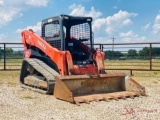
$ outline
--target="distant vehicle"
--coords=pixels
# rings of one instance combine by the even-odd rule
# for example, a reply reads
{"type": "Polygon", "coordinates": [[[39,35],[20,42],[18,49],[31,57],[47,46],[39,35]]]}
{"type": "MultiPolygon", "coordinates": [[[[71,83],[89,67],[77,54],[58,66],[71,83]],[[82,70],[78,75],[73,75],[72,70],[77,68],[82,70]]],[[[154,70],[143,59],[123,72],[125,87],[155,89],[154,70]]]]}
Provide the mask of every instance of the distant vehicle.
{"type": "Polygon", "coordinates": [[[126,60],[126,57],[120,57],[119,60],[126,60]]]}

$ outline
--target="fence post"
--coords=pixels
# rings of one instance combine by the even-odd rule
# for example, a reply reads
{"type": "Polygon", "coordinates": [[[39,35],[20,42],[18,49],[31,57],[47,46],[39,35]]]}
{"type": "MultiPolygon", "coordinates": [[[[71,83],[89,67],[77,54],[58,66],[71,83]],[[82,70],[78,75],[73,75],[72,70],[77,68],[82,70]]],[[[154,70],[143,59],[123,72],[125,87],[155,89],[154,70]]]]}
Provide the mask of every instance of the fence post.
{"type": "Polygon", "coordinates": [[[6,44],[4,42],[4,70],[6,70],[6,44]]]}
{"type": "Polygon", "coordinates": [[[132,69],[130,71],[130,75],[133,76],[132,69]]]}
{"type": "Polygon", "coordinates": [[[150,43],[150,70],[152,70],[152,43],[150,43]]]}
{"type": "Polygon", "coordinates": [[[102,47],[101,45],[102,49],[101,49],[103,53],[103,45],[102,43],[102,47]]]}
{"type": "Polygon", "coordinates": [[[99,44],[99,48],[101,51],[101,44],[99,44]]]}

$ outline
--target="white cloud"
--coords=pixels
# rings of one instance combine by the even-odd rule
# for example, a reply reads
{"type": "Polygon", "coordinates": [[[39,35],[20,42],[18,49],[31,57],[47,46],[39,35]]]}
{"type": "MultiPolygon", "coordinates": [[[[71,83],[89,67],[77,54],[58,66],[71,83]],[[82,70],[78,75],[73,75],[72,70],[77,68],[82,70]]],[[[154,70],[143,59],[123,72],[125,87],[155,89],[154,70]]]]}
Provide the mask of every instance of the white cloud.
{"type": "Polygon", "coordinates": [[[24,0],[0,0],[0,28],[4,25],[5,25],[10,22],[14,19],[18,17],[22,17],[23,15],[22,11],[23,13],[23,9],[24,10],[28,8],[35,7],[43,7],[47,6],[47,5],[49,2],[49,0],[26,0],[28,1],[24,0]]]}
{"type": "Polygon", "coordinates": [[[117,10],[115,9],[119,8],[117,6],[113,6],[113,9],[117,10]]]}
{"type": "Polygon", "coordinates": [[[97,43],[112,43],[112,40],[110,38],[106,37],[95,37],[94,42],[97,43]]]}
{"type": "Polygon", "coordinates": [[[7,7],[15,7],[13,8],[18,7],[19,7],[23,9],[24,8],[28,7],[29,6],[38,7],[42,7],[47,6],[50,0],[38,0],[40,1],[36,0],[26,0],[28,1],[24,0],[1,0],[0,1],[2,1],[3,4],[7,7]]]}
{"type": "Polygon", "coordinates": [[[4,4],[3,0],[0,0],[0,6],[3,6],[4,4]]]}
{"type": "Polygon", "coordinates": [[[104,18],[98,18],[100,19],[96,19],[93,24],[93,29],[98,29],[104,25],[105,24],[107,24],[107,20],[104,18]]]}
{"type": "Polygon", "coordinates": [[[4,42],[5,40],[6,37],[7,39],[7,35],[2,33],[1,35],[0,33],[0,42],[4,42]]]}
{"type": "Polygon", "coordinates": [[[20,29],[18,29],[15,31],[19,33],[22,32],[23,30],[27,30],[32,29],[34,32],[39,33],[40,33],[41,29],[41,22],[38,22],[37,25],[33,26],[27,26],[26,28],[20,29]]]}
{"type": "Polygon", "coordinates": [[[146,39],[147,38],[143,36],[141,37],[140,37],[131,30],[125,33],[120,33],[119,36],[121,39],[121,41],[126,43],[127,41],[127,43],[130,42],[132,43],[137,42],[144,42],[146,39]]]}
{"type": "Polygon", "coordinates": [[[127,19],[123,21],[123,25],[125,25],[125,26],[133,23],[132,22],[130,19],[127,19]]]}
{"type": "Polygon", "coordinates": [[[44,6],[42,7],[46,6],[47,6],[47,5],[49,1],[50,0],[27,0],[26,3],[28,5],[35,6],[39,7],[40,6],[44,6]]]}
{"type": "Polygon", "coordinates": [[[137,13],[128,13],[130,12],[120,10],[120,11],[112,16],[109,16],[105,18],[101,18],[97,19],[93,22],[93,30],[102,30],[102,26],[104,28],[105,25],[105,31],[109,34],[110,34],[119,29],[125,26],[127,26],[131,24],[132,24],[131,17],[134,17],[138,15],[137,13]]]}
{"type": "Polygon", "coordinates": [[[19,10],[17,9],[13,9],[13,8],[9,10],[4,10],[0,8],[0,19],[1,23],[0,21],[0,27],[4,25],[13,20],[14,17],[18,14],[19,10]]]}
{"type": "MultiPolygon", "coordinates": [[[[132,17],[136,17],[138,14],[136,13],[124,11],[120,10],[119,12],[114,14],[114,15],[106,17],[107,18],[99,18],[103,15],[102,14],[101,12],[97,10],[96,11],[94,7],[93,7],[88,11],[86,10],[84,6],[80,5],[73,4],[68,8],[72,10],[70,14],[70,15],[85,16],[90,16],[94,18],[93,25],[92,25],[94,33],[95,33],[95,42],[104,42],[104,38],[107,38],[103,35],[108,34],[113,34],[113,33],[118,31],[120,29],[126,26],[133,24],[132,20],[131,19],[132,17]]],[[[115,9],[118,7],[114,6],[115,9]]],[[[108,40],[107,41],[108,43],[108,40]]]]}
{"type": "Polygon", "coordinates": [[[158,14],[155,19],[155,20],[154,24],[152,28],[153,28],[153,33],[158,34],[156,33],[160,33],[160,14],[158,14]]]}
{"type": "Polygon", "coordinates": [[[95,10],[94,6],[93,8],[92,6],[90,11],[86,11],[84,6],[80,5],[73,4],[68,8],[72,10],[70,14],[70,15],[83,16],[89,16],[95,18],[97,18],[101,16],[103,14],[99,11],[95,10]]]}
{"type": "Polygon", "coordinates": [[[129,31],[126,33],[120,33],[120,37],[137,37],[139,35],[135,35],[131,29],[130,31],[129,31]]]}
{"type": "Polygon", "coordinates": [[[150,27],[150,23],[147,24],[141,28],[141,29],[145,31],[146,30],[150,27]]]}
{"type": "Polygon", "coordinates": [[[19,17],[22,17],[23,15],[23,13],[21,13],[20,12],[19,17]]]}

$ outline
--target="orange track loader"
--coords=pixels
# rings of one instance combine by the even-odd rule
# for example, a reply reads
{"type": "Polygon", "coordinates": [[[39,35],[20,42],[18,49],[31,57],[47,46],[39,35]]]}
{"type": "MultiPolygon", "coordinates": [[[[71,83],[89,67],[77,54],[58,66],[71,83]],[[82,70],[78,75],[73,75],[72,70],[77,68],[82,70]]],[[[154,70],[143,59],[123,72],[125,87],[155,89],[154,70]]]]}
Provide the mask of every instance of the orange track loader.
{"type": "Polygon", "coordinates": [[[21,32],[22,37],[22,41],[24,46],[24,59],[22,65],[20,76],[20,85],[25,88],[26,88],[45,94],[53,94],[56,98],[68,101],[74,103],[78,104],[82,102],[86,102],[103,100],[123,98],[130,97],[145,95],[145,88],[143,87],[131,78],[126,76],[122,73],[107,74],[105,71],[104,60],[104,53],[99,50],[95,50],[93,46],[93,38],[92,29],[91,25],[92,19],[91,17],[78,17],[66,15],[61,15],[59,16],[53,17],[46,19],[42,21],[42,35],[38,36],[33,30],[25,30],[21,32]]]}

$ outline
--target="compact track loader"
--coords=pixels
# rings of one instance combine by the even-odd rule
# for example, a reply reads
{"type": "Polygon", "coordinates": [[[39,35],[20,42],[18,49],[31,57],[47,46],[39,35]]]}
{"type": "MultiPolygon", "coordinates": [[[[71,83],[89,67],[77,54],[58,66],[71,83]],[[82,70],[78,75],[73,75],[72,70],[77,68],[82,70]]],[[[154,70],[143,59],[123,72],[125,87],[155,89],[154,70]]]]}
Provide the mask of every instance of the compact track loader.
{"type": "Polygon", "coordinates": [[[74,103],[78,105],[82,102],[90,103],[90,101],[94,101],[114,99],[130,97],[141,96],[145,95],[145,88],[143,87],[131,78],[121,73],[107,74],[105,70],[104,59],[104,53],[99,50],[95,50],[93,46],[93,36],[92,29],[91,25],[92,19],[91,17],[78,17],[66,15],[62,15],[53,17],[46,19],[42,21],[42,35],[38,36],[33,30],[25,30],[21,32],[22,37],[22,41],[24,46],[24,59],[22,65],[20,76],[20,85],[25,88],[26,88],[45,94],[53,94],[56,98],[68,101],[74,103]]]}

